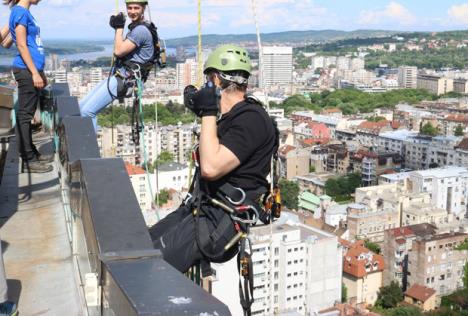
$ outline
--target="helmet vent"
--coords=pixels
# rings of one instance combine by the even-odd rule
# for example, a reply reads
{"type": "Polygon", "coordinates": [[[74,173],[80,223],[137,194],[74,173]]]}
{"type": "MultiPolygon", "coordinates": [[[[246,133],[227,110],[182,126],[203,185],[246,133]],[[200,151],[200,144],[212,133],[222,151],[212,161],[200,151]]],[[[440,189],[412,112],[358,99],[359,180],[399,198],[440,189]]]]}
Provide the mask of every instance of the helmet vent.
{"type": "Polygon", "coordinates": [[[224,65],[224,66],[228,64],[228,60],[226,58],[222,58],[221,61],[222,65],[224,65]]]}

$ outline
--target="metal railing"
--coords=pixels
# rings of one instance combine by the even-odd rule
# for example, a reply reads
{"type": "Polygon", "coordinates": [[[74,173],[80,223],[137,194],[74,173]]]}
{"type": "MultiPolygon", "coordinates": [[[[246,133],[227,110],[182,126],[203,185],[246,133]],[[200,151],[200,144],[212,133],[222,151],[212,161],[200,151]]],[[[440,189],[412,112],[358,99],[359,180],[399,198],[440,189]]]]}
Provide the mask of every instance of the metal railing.
{"type": "Polygon", "coordinates": [[[73,97],[69,97],[68,84],[54,84],[52,88],[52,106],[48,109],[50,120],[49,128],[56,136],[56,149],[61,166],[59,173],[67,226],[82,300],[86,315],[230,315],[229,309],[219,301],[176,270],[163,260],[160,252],[154,249],[142,214],[122,158],[100,158],[96,135],[90,118],[79,117],[78,101],[73,97]]]}

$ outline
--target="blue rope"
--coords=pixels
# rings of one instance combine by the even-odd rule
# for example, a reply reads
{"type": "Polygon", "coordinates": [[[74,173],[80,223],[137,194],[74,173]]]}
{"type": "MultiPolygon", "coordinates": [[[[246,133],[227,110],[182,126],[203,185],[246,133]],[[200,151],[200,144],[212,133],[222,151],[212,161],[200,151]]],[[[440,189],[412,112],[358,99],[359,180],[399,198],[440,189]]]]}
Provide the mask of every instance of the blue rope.
{"type": "MultiPolygon", "coordinates": [[[[147,177],[147,181],[149,186],[150,191],[152,200],[152,203],[156,204],[155,199],[152,188],[152,185],[150,179],[150,175],[148,169],[148,155],[146,149],[146,145],[144,133],[145,131],[144,120],[144,116],[142,104],[142,97],[143,85],[141,79],[137,79],[137,95],[139,107],[139,118],[141,122],[142,129],[140,133],[140,137],[142,141],[143,149],[143,156],[144,160],[143,164],[144,164],[147,177]]],[[[158,205],[156,205],[156,213],[157,221],[161,220],[160,219],[158,211],[157,212],[158,205]]],[[[157,178],[157,170],[155,170],[155,175],[157,178]]]]}

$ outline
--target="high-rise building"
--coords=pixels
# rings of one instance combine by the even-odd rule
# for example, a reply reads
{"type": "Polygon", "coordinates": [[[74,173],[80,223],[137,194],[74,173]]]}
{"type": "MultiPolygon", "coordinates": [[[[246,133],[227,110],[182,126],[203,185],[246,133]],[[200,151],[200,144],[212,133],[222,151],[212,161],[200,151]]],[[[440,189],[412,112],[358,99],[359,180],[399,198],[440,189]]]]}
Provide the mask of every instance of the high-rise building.
{"type": "Polygon", "coordinates": [[[292,47],[279,47],[275,46],[273,47],[263,47],[262,62],[260,76],[260,87],[267,87],[274,86],[289,85],[292,83],[293,61],[293,52],[292,47]]]}
{"type": "MultiPolygon", "coordinates": [[[[319,311],[332,306],[337,302],[341,301],[342,251],[336,236],[300,223],[299,219],[291,213],[284,213],[284,218],[288,218],[287,223],[281,220],[272,224],[271,231],[269,226],[252,227],[251,236],[253,252],[254,294],[255,301],[252,306],[252,315],[276,315],[285,312],[295,312],[301,315],[313,315],[319,311]]],[[[233,286],[238,282],[236,260],[232,260],[226,264],[212,266],[216,271],[217,281],[212,283],[212,293],[230,308],[232,315],[241,315],[242,311],[239,302],[237,287],[233,286]]]]}
{"type": "Polygon", "coordinates": [[[176,80],[178,89],[181,91],[188,85],[194,85],[197,81],[197,75],[198,65],[195,59],[188,59],[183,63],[176,63],[176,80]]]}
{"type": "Polygon", "coordinates": [[[67,72],[65,68],[60,68],[54,72],[54,79],[55,83],[66,83],[67,81],[67,72]]]}
{"type": "Polygon", "coordinates": [[[152,195],[150,191],[150,186],[148,182],[148,176],[145,170],[140,167],[127,163],[125,165],[128,173],[136,196],[140,206],[141,210],[146,210],[151,209],[152,200],[152,195]]]}
{"type": "Polygon", "coordinates": [[[93,89],[95,87],[102,81],[103,77],[102,68],[98,67],[93,67],[95,68],[91,68],[90,73],[90,77],[91,89],[93,89]]]}
{"type": "Polygon", "coordinates": [[[458,79],[454,79],[453,81],[454,91],[458,93],[467,94],[468,92],[468,80],[466,79],[460,78],[458,79]]]}
{"type": "Polygon", "coordinates": [[[400,87],[404,88],[413,89],[417,87],[417,78],[418,68],[414,66],[402,66],[398,68],[398,83],[400,87]]]}

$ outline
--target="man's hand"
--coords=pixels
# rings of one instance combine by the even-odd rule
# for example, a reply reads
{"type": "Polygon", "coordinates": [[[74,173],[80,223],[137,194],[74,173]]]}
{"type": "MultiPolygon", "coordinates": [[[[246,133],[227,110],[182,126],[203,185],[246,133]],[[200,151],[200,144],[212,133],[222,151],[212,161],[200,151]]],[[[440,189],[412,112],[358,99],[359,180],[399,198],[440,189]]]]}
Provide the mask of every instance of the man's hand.
{"type": "Polygon", "coordinates": [[[216,87],[212,82],[208,82],[203,88],[198,91],[197,92],[195,87],[189,86],[185,88],[184,93],[185,104],[193,113],[199,117],[210,116],[217,116],[218,112],[218,108],[219,98],[216,87]]]}
{"type": "Polygon", "coordinates": [[[121,12],[116,15],[112,15],[110,18],[109,25],[116,30],[119,29],[123,29],[125,26],[126,18],[122,12],[121,12]]]}

